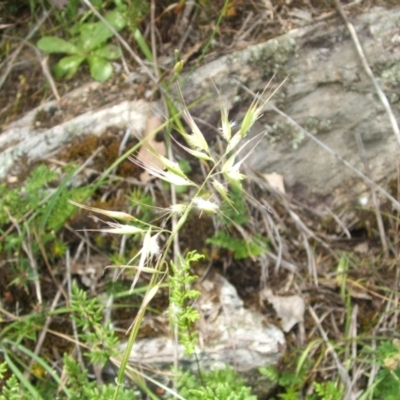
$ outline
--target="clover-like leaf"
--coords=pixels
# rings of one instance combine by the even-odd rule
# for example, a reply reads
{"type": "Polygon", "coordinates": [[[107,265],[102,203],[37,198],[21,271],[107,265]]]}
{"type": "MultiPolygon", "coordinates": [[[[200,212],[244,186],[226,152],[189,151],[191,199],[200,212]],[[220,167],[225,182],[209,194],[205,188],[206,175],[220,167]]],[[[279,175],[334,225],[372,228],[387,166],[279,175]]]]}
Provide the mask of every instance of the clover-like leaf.
{"type": "Polygon", "coordinates": [[[37,47],[42,51],[48,53],[60,53],[75,54],[79,51],[77,47],[73,44],[63,39],[53,36],[46,36],[42,38],[37,42],[37,47]]]}
{"type": "Polygon", "coordinates": [[[113,70],[112,66],[108,61],[101,57],[100,57],[92,55],[87,57],[87,61],[88,61],[90,67],[90,71],[91,75],[95,80],[103,82],[107,80],[112,76],[113,70]]]}
{"type": "Polygon", "coordinates": [[[64,57],[55,65],[54,70],[55,76],[58,78],[64,77],[69,78],[73,76],[77,71],[81,63],[85,60],[85,56],[76,55],[72,55],[70,56],[64,57]]]}
{"type": "MultiPolygon", "coordinates": [[[[109,39],[114,35],[109,28],[101,21],[94,23],[88,23],[84,24],[81,28],[80,40],[82,46],[85,51],[91,51],[100,47],[109,39]]],[[[116,30],[118,31],[124,28],[126,24],[126,20],[121,13],[115,10],[108,14],[105,18],[108,23],[116,30]]]]}
{"type": "Polygon", "coordinates": [[[91,51],[99,47],[105,43],[112,36],[112,32],[106,27],[104,23],[100,22],[95,23],[88,23],[84,24],[81,28],[80,41],[82,48],[86,51],[91,51]]]}
{"type": "Polygon", "coordinates": [[[127,24],[127,20],[125,16],[119,11],[118,10],[114,10],[106,15],[105,18],[108,23],[117,31],[119,31],[123,29],[127,24]]]}
{"type": "Polygon", "coordinates": [[[94,51],[93,55],[104,58],[104,59],[109,60],[114,60],[120,57],[121,55],[121,51],[119,47],[111,44],[103,47],[94,51]]]}

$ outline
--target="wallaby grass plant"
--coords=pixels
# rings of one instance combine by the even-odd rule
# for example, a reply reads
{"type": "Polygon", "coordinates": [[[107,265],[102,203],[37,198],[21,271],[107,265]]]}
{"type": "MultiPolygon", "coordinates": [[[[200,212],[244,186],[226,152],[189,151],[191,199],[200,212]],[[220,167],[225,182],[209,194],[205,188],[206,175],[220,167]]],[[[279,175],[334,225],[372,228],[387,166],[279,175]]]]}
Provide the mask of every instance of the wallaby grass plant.
{"type": "Polygon", "coordinates": [[[173,204],[166,210],[167,218],[174,215],[178,219],[171,230],[149,224],[144,224],[125,212],[101,210],[86,206],[82,207],[115,219],[122,222],[112,223],[103,231],[124,234],[139,235],[143,237],[143,245],[137,256],[131,259],[129,264],[122,268],[133,268],[136,272],[131,289],[135,287],[141,273],[151,274],[151,278],[146,295],[131,328],[127,345],[121,362],[114,399],[118,396],[119,387],[122,383],[130,354],[146,310],[151,300],[155,296],[164,280],[169,280],[170,290],[170,308],[171,328],[185,345],[188,352],[194,352],[193,335],[190,334],[190,326],[198,317],[188,302],[199,294],[187,287],[194,279],[189,273],[190,263],[199,259],[197,255],[189,252],[184,256],[175,254],[175,261],[167,262],[171,247],[192,211],[197,210],[201,212],[224,216],[221,210],[221,204],[225,202],[235,207],[229,196],[230,186],[242,190],[241,181],[246,177],[238,171],[245,158],[238,159],[239,153],[249,144],[242,141],[260,115],[267,100],[258,100],[253,102],[245,115],[242,123],[235,133],[232,129],[233,124],[227,120],[227,111],[222,109],[222,120],[221,135],[225,143],[225,152],[220,156],[214,155],[202,133],[184,105],[183,116],[192,132],[190,133],[178,128],[188,146],[181,145],[190,154],[207,164],[208,173],[203,182],[195,183],[187,176],[178,163],[159,154],[153,150],[150,150],[165,169],[146,164],[136,159],[132,159],[154,176],[173,185],[195,187],[194,191],[188,203],[173,204]],[[212,195],[205,198],[203,194],[208,186],[212,191],[212,195]],[[161,234],[166,238],[163,249],[159,243],[161,234]]]}

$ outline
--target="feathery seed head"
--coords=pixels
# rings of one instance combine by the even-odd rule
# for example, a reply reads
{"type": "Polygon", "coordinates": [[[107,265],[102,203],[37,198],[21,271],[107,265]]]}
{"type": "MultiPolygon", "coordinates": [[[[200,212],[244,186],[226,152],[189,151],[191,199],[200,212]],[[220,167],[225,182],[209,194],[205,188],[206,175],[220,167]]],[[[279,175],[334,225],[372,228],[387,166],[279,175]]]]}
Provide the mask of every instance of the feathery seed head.
{"type": "Polygon", "coordinates": [[[216,214],[219,209],[219,205],[214,202],[209,201],[199,197],[197,197],[193,199],[193,204],[199,209],[206,212],[216,214]]]}
{"type": "MultiPolygon", "coordinates": [[[[165,171],[157,167],[151,166],[143,166],[143,168],[147,170],[150,174],[170,183],[179,186],[197,186],[192,182],[185,176],[182,176],[173,172],[169,170],[165,171]]],[[[183,172],[181,173],[184,175],[183,172]]]]}
{"type": "Polygon", "coordinates": [[[223,199],[227,202],[232,206],[233,206],[232,202],[229,198],[228,195],[228,191],[226,187],[218,181],[215,178],[214,180],[213,178],[212,183],[214,187],[223,199]]]}
{"type": "Polygon", "coordinates": [[[160,248],[158,243],[158,239],[160,232],[151,237],[151,228],[147,230],[147,231],[143,241],[143,246],[138,255],[140,254],[139,269],[143,267],[150,260],[155,256],[160,255],[160,248]]]}
{"type": "Polygon", "coordinates": [[[241,186],[240,181],[247,177],[239,172],[241,164],[243,163],[244,159],[241,160],[234,164],[235,156],[240,152],[240,148],[239,151],[232,155],[224,164],[221,171],[228,181],[235,185],[240,187],[241,186]]]}
{"type": "Polygon", "coordinates": [[[231,138],[231,128],[236,125],[236,122],[234,121],[229,122],[228,115],[228,113],[225,107],[223,106],[221,110],[221,127],[220,129],[222,133],[223,138],[227,141],[229,142],[231,138]]]}
{"type": "Polygon", "coordinates": [[[124,212],[105,210],[80,204],[71,200],[67,200],[70,201],[68,202],[78,207],[91,211],[108,216],[108,217],[113,218],[119,220],[135,221],[137,219],[136,218],[124,212]]]}
{"type": "Polygon", "coordinates": [[[158,241],[158,236],[159,238],[160,233],[157,233],[157,234],[151,237],[150,240],[149,245],[150,249],[149,254],[151,257],[156,257],[160,255],[161,251],[158,241]]]}
{"type": "Polygon", "coordinates": [[[144,169],[150,174],[156,177],[175,185],[180,186],[187,186],[191,185],[193,186],[197,186],[196,184],[189,180],[177,164],[172,161],[167,159],[160,155],[156,156],[164,163],[162,164],[168,163],[169,167],[177,170],[177,173],[171,170],[166,171],[159,167],[145,163],[133,157],[129,158],[132,162],[144,169]]]}
{"type": "Polygon", "coordinates": [[[192,135],[186,135],[185,137],[191,147],[196,150],[201,150],[205,151],[209,154],[209,149],[208,144],[200,130],[190,114],[186,109],[184,112],[185,118],[189,126],[192,131],[192,135]]]}
{"type": "Polygon", "coordinates": [[[182,215],[186,209],[187,207],[187,205],[183,204],[174,204],[169,207],[169,209],[171,214],[176,215],[182,215]]]}
{"type": "Polygon", "coordinates": [[[242,136],[240,131],[239,130],[228,142],[228,144],[226,153],[228,153],[236,147],[242,139],[242,136]]]}
{"type": "Polygon", "coordinates": [[[142,233],[146,232],[144,230],[131,225],[122,224],[110,222],[106,221],[107,225],[111,226],[109,227],[111,228],[103,228],[98,230],[101,232],[117,234],[133,234],[142,233]]]}
{"type": "Polygon", "coordinates": [[[159,157],[160,160],[167,169],[171,172],[187,180],[188,180],[187,176],[185,174],[182,170],[180,166],[177,162],[171,160],[161,155],[159,157]]]}
{"type": "Polygon", "coordinates": [[[245,137],[248,132],[254,124],[256,120],[260,117],[263,109],[264,103],[261,103],[260,100],[256,99],[255,98],[246,113],[241,125],[240,132],[241,138],[245,137]]]}

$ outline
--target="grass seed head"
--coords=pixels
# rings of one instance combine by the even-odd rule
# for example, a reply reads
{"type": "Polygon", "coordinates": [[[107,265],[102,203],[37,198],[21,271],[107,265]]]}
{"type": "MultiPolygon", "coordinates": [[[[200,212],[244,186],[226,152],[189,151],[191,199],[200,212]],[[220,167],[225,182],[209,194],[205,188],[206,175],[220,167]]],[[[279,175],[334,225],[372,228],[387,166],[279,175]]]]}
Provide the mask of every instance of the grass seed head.
{"type": "Polygon", "coordinates": [[[192,131],[192,135],[186,135],[185,138],[187,139],[188,143],[193,149],[205,151],[207,153],[209,153],[209,147],[207,141],[190,114],[187,110],[185,110],[184,114],[187,122],[189,126],[192,131]]]}
{"type": "Polygon", "coordinates": [[[101,232],[116,234],[131,234],[129,235],[135,234],[142,233],[146,232],[144,230],[131,225],[122,224],[110,222],[106,221],[107,225],[111,226],[109,227],[111,228],[103,228],[98,230],[101,232]]]}
{"type": "Polygon", "coordinates": [[[188,180],[187,176],[185,174],[178,163],[167,158],[161,155],[159,157],[160,160],[167,169],[171,172],[187,180],[188,180]]]}
{"type": "Polygon", "coordinates": [[[136,218],[124,212],[105,210],[80,204],[71,200],[67,200],[70,201],[68,202],[78,207],[91,211],[108,216],[108,217],[113,218],[119,220],[135,221],[137,219],[136,218]]]}
{"type": "Polygon", "coordinates": [[[228,142],[231,140],[232,133],[232,129],[231,128],[237,124],[233,121],[229,122],[228,115],[228,113],[224,105],[221,109],[221,127],[220,129],[222,133],[223,138],[228,142]]]}
{"type": "Polygon", "coordinates": [[[225,186],[215,179],[213,179],[212,184],[222,198],[224,200],[230,204],[232,206],[233,206],[232,201],[229,199],[228,192],[227,188],[225,186]]]}
{"type": "Polygon", "coordinates": [[[209,213],[215,214],[218,212],[219,208],[218,204],[214,202],[209,201],[199,197],[197,197],[193,199],[193,203],[196,207],[202,211],[209,213]]]}
{"type": "Polygon", "coordinates": [[[250,106],[246,113],[241,125],[240,131],[239,131],[242,138],[246,136],[248,132],[254,124],[256,120],[260,117],[263,109],[264,103],[261,103],[259,99],[255,99],[250,106]]]}
{"type": "Polygon", "coordinates": [[[174,204],[169,207],[170,213],[170,214],[175,215],[182,215],[186,209],[187,207],[187,205],[177,203],[179,204],[174,204]]]}

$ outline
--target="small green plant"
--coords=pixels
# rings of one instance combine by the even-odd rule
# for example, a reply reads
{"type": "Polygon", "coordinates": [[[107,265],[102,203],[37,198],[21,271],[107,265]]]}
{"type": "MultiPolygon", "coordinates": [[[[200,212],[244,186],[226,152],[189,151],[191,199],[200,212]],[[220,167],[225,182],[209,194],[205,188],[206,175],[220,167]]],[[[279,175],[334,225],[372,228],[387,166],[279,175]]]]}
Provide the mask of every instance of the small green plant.
{"type": "MultiPolygon", "coordinates": [[[[137,336],[148,305],[159,290],[164,279],[168,278],[170,289],[170,301],[171,331],[176,333],[189,352],[193,351],[194,345],[193,337],[188,329],[198,316],[186,303],[197,295],[196,291],[191,291],[188,286],[194,278],[189,273],[190,262],[197,260],[198,256],[194,253],[188,252],[184,258],[177,254],[175,262],[170,263],[170,268],[166,268],[171,247],[191,212],[207,213],[225,218],[221,206],[226,202],[236,209],[229,195],[232,187],[242,191],[241,181],[246,177],[238,171],[244,159],[237,161],[238,154],[248,145],[242,141],[262,112],[265,102],[256,98],[249,108],[239,129],[234,134],[226,109],[221,110],[221,135],[226,145],[222,155],[216,157],[211,150],[205,138],[185,106],[183,112],[184,117],[191,130],[190,135],[183,129],[181,124],[176,123],[179,132],[188,145],[179,145],[190,154],[208,165],[208,173],[203,182],[197,184],[188,177],[180,164],[163,156],[150,147],[151,151],[163,168],[144,163],[137,159],[132,159],[135,163],[145,169],[152,175],[175,186],[185,186],[193,190],[189,201],[182,203],[176,202],[165,210],[167,219],[175,220],[170,231],[167,224],[154,225],[140,221],[126,212],[109,211],[73,203],[78,206],[107,216],[121,222],[110,222],[108,228],[99,230],[109,233],[139,235],[143,238],[143,244],[136,256],[131,259],[129,265],[119,266],[124,269],[133,269],[136,273],[130,290],[135,288],[140,274],[145,273],[151,276],[146,294],[132,326],[117,378],[117,385],[114,397],[116,399],[128,365],[129,357],[137,336]],[[159,243],[161,236],[165,243],[161,251],[159,243]],[[212,196],[210,197],[206,187],[212,189],[212,196]]],[[[221,386],[215,396],[217,396],[228,388],[221,386]]],[[[211,394],[204,392],[205,397],[211,394]]]]}
{"type": "Polygon", "coordinates": [[[198,312],[190,305],[186,302],[195,300],[201,293],[190,288],[190,284],[198,278],[190,273],[190,263],[199,261],[203,257],[193,252],[189,252],[185,259],[179,257],[177,266],[172,261],[170,264],[172,272],[170,276],[170,282],[169,286],[170,292],[170,302],[169,313],[171,321],[171,326],[176,326],[179,338],[184,347],[187,354],[193,354],[197,342],[197,333],[189,331],[192,326],[199,318],[198,312]]]}
{"type": "MultiPolygon", "coordinates": [[[[121,53],[119,46],[105,43],[113,36],[112,31],[101,21],[93,23],[89,22],[78,24],[72,29],[73,36],[69,41],[55,36],[45,36],[38,41],[37,46],[41,51],[51,54],[69,54],[57,62],[54,68],[54,73],[57,78],[70,78],[76,73],[80,65],[86,60],[89,65],[91,76],[96,80],[101,81],[105,81],[110,78],[113,72],[113,68],[110,62],[120,57],[121,53]]],[[[127,21],[123,13],[116,9],[108,13],[104,18],[108,24],[117,31],[121,30],[126,26],[127,21]]]]}
{"type": "Polygon", "coordinates": [[[75,320],[77,327],[81,328],[82,332],[79,336],[83,343],[84,343],[91,349],[85,354],[89,359],[92,364],[100,364],[104,366],[108,359],[118,353],[117,346],[119,341],[115,335],[115,331],[109,326],[102,325],[104,307],[100,305],[97,298],[88,299],[85,291],[79,290],[74,281],[72,288],[71,308],[73,312],[72,317],[75,320]]]}
{"type": "Polygon", "coordinates": [[[280,372],[275,366],[268,366],[268,367],[259,368],[259,372],[273,382],[278,384],[282,389],[283,393],[279,394],[279,398],[286,400],[297,400],[299,397],[304,383],[304,379],[308,371],[307,369],[303,369],[301,373],[298,373],[290,371],[284,371],[280,372]]]}
{"type": "Polygon", "coordinates": [[[5,377],[7,370],[7,362],[0,364],[0,381],[4,381],[2,390],[0,394],[0,400],[17,400],[21,399],[20,394],[20,386],[17,379],[14,374],[4,382],[5,377]]]}
{"type": "Polygon", "coordinates": [[[201,372],[201,378],[188,371],[182,374],[178,381],[179,395],[186,399],[195,400],[257,400],[256,396],[252,395],[250,387],[246,386],[244,380],[240,379],[234,371],[229,366],[224,369],[220,369],[207,373],[201,372]]]}
{"type": "Polygon", "coordinates": [[[10,284],[25,288],[27,292],[29,283],[38,279],[37,273],[32,267],[32,261],[37,259],[44,250],[45,245],[50,259],[56,259],[63,255],[66,247],[61,241],[56,239],[57,232],[65,225],[65,221],[77,211],[67,200],[72,198],[79,200],[85,199],[94,189],[90,186],[78,188],[67,188],[74,172],[69,173],[61,182],[56,190],[51,187],[60,177],[60,173],[55,172],[45,165],[40,165],[30,173],[23,187],[10,189],[7,183],[0,184],[0,234],[2,238],[0,245],[0,253],[7,253],[12,260],[10,264],[13,273],[10,284]],[[26,255],[29,251],[31,259],[26,255]],[[29,249],[26,243],[30,243],[29,249]]]}
{"type": "MultiPolygon", "coordinates": [[[[64,359],[65,370],[67,377],[67,383],[70,393],[70,399],[95,400],[106,400],[111,399],[116,388],[111,384],[98,385],[96,381],[91,381],[88,377],[88,373],[87,369],[82,369],[82,368],[77,361],[65,354],[64,359]]],[[[117,398],[119,400],[136,400],[137,398],[134,394],[132,389],[122,388],[117,398]]]]}
{"type": "Polygon", "coordinates": [[[59,175],[44,165],[41,165],[35,169],[34,169],[26,181],[24,189],[18,188],[14,189],[10,189],[7,183],[2,183],[0,186],[0,198],[2,199],[0,203],[0,226],[3,226],[10,222],[10,215],[18,220],[26,213],[30,210],[34,210],[38,208],[41,202],[44,198],[46,194],[45,189],[46,185],[58,178],[59,175]]]}
{"type": "Polygon", "coordinates": [[[223,204],[221,208],[221,215],[220,219],[226,229],[226,230],[218,232],[214,235],[206,240],[207,243],[215,245],[232,253],[235,260],[250,258],[259,256],[265,253],[265,250],[268,246],[268,240],[260,235],[248,236],[247,239],[234,237],[228,230],[236,225],[242,226],[250,221],[249,211],[247,207],[245,195],[242,190],[236,187],[232,187],[230,191],[230,201],[223,204]]]}
{"type": "Polygon", "coordinates": [[[367,362],[370,360],[370,356],[375,353],[376,361],[380,368],[373,385],[373,387],[368,389],[366,393],[374,394],[370,398],[378,400],[378,399],[393,400],[400,398],[400,339],[394,339],[390,342],[386,341],[381,342],[375,351],[365,348],[365,353],[369,355],[367,362]]]}
{"type": "Polygon", "coordinates": [[[331,381],[323,383],[314,382],[314,387],[316,394],[318,397],[313,396],[314,398],[324,400],[339,400],[343,399],[343,389],[338,388],[338,384],[331,381]]]}
{"type": "Polygon", "coordinates": [[[47,166],[43,164],[33,170],[30,174],[22,188],[21,187],[10,189],[7,183],[0,184],[0,228],[7,226],[10,222],[10,217],[17,222],[25,218],[29,224],[33,223],[42,229],[46,228],[49,231],[57,231],[63,226],[65,222],[76,210],[67,200],[72,198],[76,200],[86,198],[93,189],[89,185],[81,188],[66,189],[74,173],[74,170],[66,176],[56,189],[52,189],[49,185],[60,179],[60,173],[54,172],[47,166]]]}
{"type": "MultiPolygon", "coordinates": [[[[6,361],[0,365],[0,380],[2,380],[9,369],[12,373],[0,390],[0,400],[17,399],[33,399],[42,400],[54,398],[54,393],[61,388],[66,397],[59,398],[94,400],[107,400],[111,398],[115,390],[114,385],[100,385],[88,377],[88,368],[83,366],[72,357],[66,354],[64,356],[64,372],[66,381],[61,383],[61,378],[43,358],[36,355],[29,349],[36,341],[36,332],[42,329],[44,321],[30,316],[9,325],[7,331],[0,334],[0,351],[6,361]],[[35,375],[35,386],[23,375],[23,371],[29,370],[26,364],[27,359],[35,360],[37,367],[30,370],[31,374],[35,375]],[[22,345],[22,340],[26,345],[22,345]]],[[[97,298],[88,299],[85,291],[78,289],[74,281],[72,288],[71,309],[58,310],[58,313],[72,313],[78,329],[79,345],[91,350],[83,354],[88,358],[84,360],[94,365],[104,365],[107,360],[118,353],[118,346],[119,342],[110,326],[102,325],[104,307],[97,298]]],[[[121,389],[117,398],[119,400],[137,399],[130,389],[121,389]]]]}
{"type": "MultiPolygon", "coordinates": [[[[301,397],[307,383],[307,377],[312,367],[311,362],[304,360],[304,355],[297,360],[297,367],[295,371],[287,369],[280,371],[275,366],[271,366],[259,369],[260,373],[268,378],[270,381],[278,384],[279,391],[278,398],[284,400],[297,400],[301,397]]],[[[324,383],[315,382],[313,383],[314,393],[310,393],[307,395],[307,399],[312,400],[339,400],[343,399],[343,388],[336,382],[329,381],[324,383]]]]}
{"type": "Polygon", "coordinates": [[[207,243],[213,244],[230,251],[233,255],[234,259],[238,260],[247,258],[256,257],[262,255],[265,251],[265,247],[268,243],[265,239],[257,235],[253,237],[248,240],[236,238],[224,231],[221,231],[209,239],[207,239],[207,243]]]}

